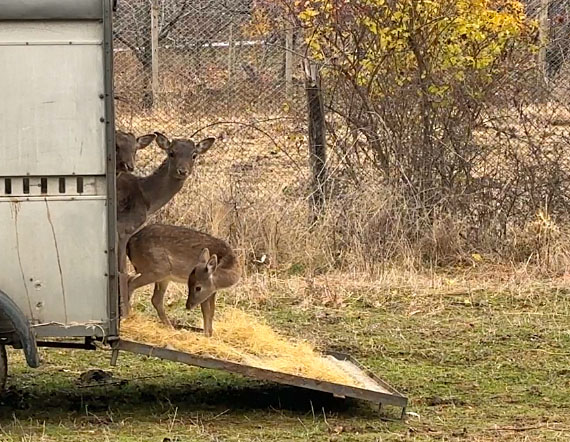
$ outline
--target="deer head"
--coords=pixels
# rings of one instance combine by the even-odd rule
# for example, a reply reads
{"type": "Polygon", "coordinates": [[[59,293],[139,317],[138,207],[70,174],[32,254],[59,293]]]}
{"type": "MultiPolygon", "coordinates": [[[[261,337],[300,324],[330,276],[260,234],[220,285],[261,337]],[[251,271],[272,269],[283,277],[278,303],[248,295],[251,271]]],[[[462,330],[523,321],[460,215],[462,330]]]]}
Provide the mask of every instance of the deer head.
{"type": "Polygon", "coordinates": [[[121,171],[132,172],[135,166],[135,157],[138,150],[146,147],[152,143],[157,136],[153,134],[144,135],[137,138],[133,134],[120,131],[116,131],[115,137],[116,145],[116,168],[117,172],[121,171]]]}
{"type": "Polygon", "coordinates": [[[157,143],[160,148],[167,152],[168,156],[167,166],[168,168],[168,175],[174,178],[184,180],[191,174],[197,156],[206,152],[215,142],[215,138],[207,138],[196,144],[194,141],[186,139],[176,139],[170,140],[165,136],[159,132],[155,132],[157,143]]]}
{"type": "Polygon", "coordinates": [[[208,248],[204,248],[201,252],[198,263],[189,275],[188,284],[188,296],[186,304],[186,309],[191,309],[207,300],[210,296],[218,290],[214,277],[218,264],[218,259],[215,254],[211,256],[208,248]]]}

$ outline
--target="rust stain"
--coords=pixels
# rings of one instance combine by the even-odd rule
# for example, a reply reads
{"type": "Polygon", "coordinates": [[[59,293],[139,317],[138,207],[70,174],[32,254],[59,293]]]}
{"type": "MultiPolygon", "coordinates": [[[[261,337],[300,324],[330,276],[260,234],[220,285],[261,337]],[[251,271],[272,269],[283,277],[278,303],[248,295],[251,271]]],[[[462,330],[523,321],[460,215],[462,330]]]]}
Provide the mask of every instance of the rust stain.
{"type": "Polygon", "coordinates": [[[56,252],[58,266],[62,293],[65,323],[69,322],[68,321],[65,288],[61,263],[60,254],[54,226],[51,217],[51,215],[47,199],[45,199],[46,211],[48,220],[50,224],[56,252]]]}

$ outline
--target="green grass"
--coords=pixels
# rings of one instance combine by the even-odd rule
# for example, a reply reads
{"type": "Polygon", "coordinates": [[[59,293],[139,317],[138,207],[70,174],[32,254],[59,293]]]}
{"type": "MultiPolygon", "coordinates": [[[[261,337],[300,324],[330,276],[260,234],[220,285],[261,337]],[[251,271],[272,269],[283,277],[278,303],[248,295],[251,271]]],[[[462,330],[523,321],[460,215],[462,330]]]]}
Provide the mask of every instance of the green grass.
{"type": "MultiPolygon", "coordinates": [[[[273,292],[260,304],[244,299],[239,307],[254,308],[276,328],[289,335],[310,338],[324,348],[351,353],[410,398],[407,423],[384,421],[371,404],[245,379],[222,372],[204,370],[173,363],[121,353],[117,368],[109,368],[109,351],[42,350],[43,365],[35,371],[26,367],[20,352],[11,351],[9,389],[0,402],[0,441],[102,440],[117,441],[263,441],[267,440],[356,441],[498,441],[570,441],[570,291],[558,284],[537,284],[511,290],[443,293],[432,291],[390,291],[371,288],[364,293],[351,292],[334,308],[314,297],[311,307],[288,291],[273,292]],[[112,371],[116,385],[85,388],[76,383],[81,372],[95,367],[112,371]]],[[[169,308],[182,318],[182,299],[169,308]]],[[[198,311],[191,315],[198,322],[198,311]]]]}

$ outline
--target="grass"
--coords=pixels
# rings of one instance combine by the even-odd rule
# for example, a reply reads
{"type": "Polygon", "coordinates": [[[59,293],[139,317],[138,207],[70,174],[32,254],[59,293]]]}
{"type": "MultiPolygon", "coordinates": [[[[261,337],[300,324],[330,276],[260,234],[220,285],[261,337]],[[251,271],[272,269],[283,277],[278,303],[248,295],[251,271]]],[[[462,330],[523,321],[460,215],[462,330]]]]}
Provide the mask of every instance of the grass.
{"type": "MultiPolygon", "coordinates": [[[[108,351],[42,350],[42,368],[33,370],[26,367],[20,352],[11,351],[9,390],[0,405],[0,441],[97,440],[124,441],[245,441],[256,440],[371,441],[430,440],[461,441],[562,441],[570,438],[570,288],[566,280],[540,281],[489,286],[482,282],[470,289],[462,282],[441,286],[400,286],[339,275],[337,279],[324,277],[310,281],[294,277],[281,281],[273,278],[263,286],[253,278],[221,297],[220,308],[229,305],[256,311],[284,334],[312,339],[322,348],[347,352],[355,356],[410,398],[409,414],[406,423],[382,421],[376,409],[369,404],[241,378],[221,372],[210,371],[122,353],[117,367],[110,369],[108,351]],[[112,371],[116,385],[85,387],[76,382],[80,374],[93,366],[112,371]],[[331,299],[331,290],[340,295],[331,299]]],[[[182,291],[172,290],[169,311],[173,316],[184,317],[182,291]]],[[[148,294],[139,295],[139,310],[149,309],[148,294]]],[[[191,312],[191,319],[200,325],[199,310],[191,312]]]]}

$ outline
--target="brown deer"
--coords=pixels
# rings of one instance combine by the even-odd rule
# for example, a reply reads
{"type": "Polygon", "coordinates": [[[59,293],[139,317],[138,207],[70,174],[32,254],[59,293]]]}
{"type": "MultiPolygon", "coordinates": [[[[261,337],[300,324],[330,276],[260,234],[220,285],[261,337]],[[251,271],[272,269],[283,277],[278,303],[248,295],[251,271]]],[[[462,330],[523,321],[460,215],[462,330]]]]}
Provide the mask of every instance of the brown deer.
{"type": "Polygon", "coordinates": [[[117,130],[115,133],[116,155],[116,169],[117,173],[122,172],[133,172],[135,165],[135,157],[138,150],[143,149],[150,145],[155,140],[156,136],[155,134],[149,134],[141,136],[137,138],[134,134],[117,130]]]}
{"type": "Polygon", "coordinates": [[[127,247],[127,253],[138,275],[129,278],[129,300],[133,291],[148,284],[155,283],[152,303],[156,310],[161,321],[167,325],[172,326],[164,311],[164,296],[170,281],[188,283],[188,296],[185,308],[189,310],[200,304],[204,323],[204,334],[211,337],[216,291],[230,287],[238,282],[240,273],[237,258],[228,244],[224,241],[208,234],[184,227],[158,224],[147,226],[131,237],[127,247]]]}
{"type": "MultiPolygon", "coordinates": [[[[116,162],[116,187],[118,212],[123,214],[127,211],[135,213],[138,211],[135,208],[136,203],[141,200],[141,196],[134,198],[133,194],[140,193],[138,189],[136,177],[130,173],[134,170],[135,164],[135,159],[137,151],[146,147],[152,143],[156,138],[156,134],[148,134],[137,138],[133,133],[115,130],[116,162]]],[[[126,266],[126,256],[119,254],[119,279],[126,266]]],[[[144,205],[139,204],[141,208],[138,212],[142,213],[144,205]]],[[[124,225],[116,230],[124,230],[124,225]]],[[[118,235],[120,241],[122,235],[118,235]]],[[[143,223],[145,218],[141,218],[143,223]]]]}
{"type": "Polygon", "coordinates": [[[119,277],[119,290],[121,299],[122,315],[128,315],[130,307],[128,300],[128,279],[126,271],[126,246],[129,238],[143,226],[149,216],[161,208],[173,198],[182,188],[186,180],[191,173],[197,156],[206,152],[215,142],[215,138],[207,138],[196,144],[191,140],[183,139],[175,139],[171,141],[161,133],[155,132],[157,144],[162,149],[166,151],[168,156],[163,162],[151,175],[144,177],[138,177],[130,173],[120,173],[117,178],[117,222],[119,277]]]}

